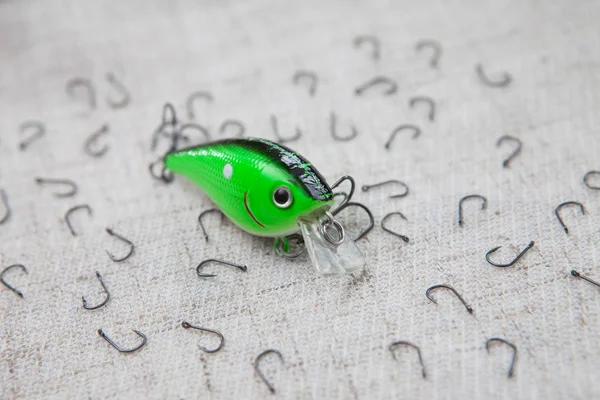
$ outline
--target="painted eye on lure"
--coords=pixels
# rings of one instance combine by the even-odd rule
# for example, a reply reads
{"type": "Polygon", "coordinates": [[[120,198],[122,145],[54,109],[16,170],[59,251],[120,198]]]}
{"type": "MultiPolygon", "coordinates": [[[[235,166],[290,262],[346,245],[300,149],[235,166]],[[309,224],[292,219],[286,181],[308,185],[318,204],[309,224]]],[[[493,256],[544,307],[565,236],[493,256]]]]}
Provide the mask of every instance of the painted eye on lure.
{"type": "Polygon", "coordinates": [[[233,223],[251,234],[276,238],[276,245],[282,244],[287,252],[287,237],[300,232],[312,262],[321,274],[330,275],[354,271],[364,266],[364,258],[352,240],[345,240],[344,228],[329,212],[334,202],[332,190],[318,171],[303,157],[286,147],[264,139],[240,138],[222,140],[165,154],[164,164],[166,168],[195,182],[233,223]]]}

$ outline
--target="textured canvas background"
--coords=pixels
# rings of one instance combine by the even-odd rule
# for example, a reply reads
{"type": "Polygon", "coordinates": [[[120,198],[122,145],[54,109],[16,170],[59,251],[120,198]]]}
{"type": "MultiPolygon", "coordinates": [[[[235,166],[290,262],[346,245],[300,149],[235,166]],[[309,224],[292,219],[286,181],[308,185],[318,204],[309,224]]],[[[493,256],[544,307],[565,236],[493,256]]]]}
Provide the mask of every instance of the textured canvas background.
{"type": "MultiPolygon", "coordinates": [[[[268,356],[262,366],[282,398],[503,398],[518,399],[599,398],[600,291],[567,275],[572,268],[599,279],[600,193],[582,185],[584,172],[600,168],[600,92],[599,3],[594,1],[300,1],[29,1],[0,1],[0,187],[7,192],[13,215],[0,229],[0,264],[25,263],[30,275],[11,270],[6,278],[25,293],[24,300],[0,286],[0,398],[267,398],[271,396],[250,365],[265,348],[277,348],[285,356],[285,365],[268,356]],[[196,104],[196,119],[217,139],[220,124],[231,117],[244,122],[248,135],[274,139],[268,115],[275,114],[285,135],[298,125],[304,136],[289,145],[311,160],[331,182],[344,174],[354,175],[359,185],[395,178],[410,185],[410,196],[390,201],[388,188],[355,195],[372,209],[378,224],[389,211],[403,211],[409,221],[392,220],[390,226],[410,237],[409,245],[377,228],[358,244],[368,260],[365,273],[333,278],[316,277],[307,258],[289,262],[274,256],[270,241],[250,236],[214,215],[206,218],[211,240],[206,244],[195,217],[211,203],[197,188],[181,179],[168,187],[150,177],[146,166],[158,156],[149,149],[152,131],[158,126],[163,102],[171,101],[186,122],[185,99],[196,89],[213,92],[214,102],[196,104]],[[194,272],[196,263],[211,256],[249,264],[248,273],[212,266],[218,277],[201,281],[194,272]],[[92,111],[82,97],[69,98],[64,85],[73,77],[89,78],[96,86],[98,107],[92,111]],[[55,199],[51,187],[36,186],[35,176],[73,179],[81,189],[74,199],[55,199]],[[357,98],[353,88],[379,74],[398,81],[398,94],[383,97],[377,89],[357,98]],[[483,255],[494,246],[504,246],[494,257],[507,261],[532,239],[537,245],[514,268],[500,269],[487,264],[483,255]],[[221,353],[205,354],[196,345],[214,346],[215,337],[181,329],[181,320],[222,331],[227,341],[221,353]],[[121,265],[111,262],[104,250],[121,254],[127,248],[103,232],[107,225],[136,242],[135,254],[121,265]],[[101,141],[110,147],[104,157],[93,159],[83,152],[83,142],[104,123],[110,131],[101,141]],[[119,354],[95,333],[101,327],[123,347],[138,344],[134,328],[146,333],[149,344],[136,354],[119,354]],[[47,134],[21,152],[19,125],[26,120],[43,121],[47,134]],[[449,292],[437,291],[438,306],[426,300],[425,289],[440,282],[453,285],[476,310],[471,316],[449,292]],[[511,352],[501,345],[486,353],[485,340],[496,335],[514,342],[520,351],[513,380],[506,377],[511,352]],[[400,348],[396,362],[386,348],[400,338],[420,345],[429,377],[423,381],[414,352],[400,348]],[[106,98],[119,99],[104,77],[112,71],[132,95],[129,106],[113,111],[106,98]],[[571,235],[565,235],[552,213],[556,205],[569,199],[584,203],[587,215],[564,209],[571,235]],[[481,62],[493,79],[508,71],[514,79],[508,88],[488,88],[479,81],[473,67],[481,62]],[[417,53],[413,47],[421,39],[435,39],[444,46],[438,69],[431,69],[427,52],[417,53]],[[328,115],[337,112],[343,136],[354,123],[360,135],[353,141],[338,144],[329,135],[328,115]],[[523,150],[508,169],[501,168],[511,146],[495,147],[496,140],[505,133],[522,139],[523,150]],[[476,202],[465,204],[465,228],[457,227],[457,200],[470,192],[487,196],[490,206],[483,212],[476,202]],[[298,69],[314,70],[320,78],[315,98],[291,80],[298,69]],[[113,296],[107,306],[94,312],[81,309],[82,294],[93,304],[104,298],[94,271],[101,272],[113,296]],[[401,133],[388,152],[383,147],[392,129],[405,122],[419,125],[423,133],[415,140],[401,133]],[[353,38],[368,33],[381,39],[381,59],[374,63],[367,47],[354,49],[353,38]],[[66,210],[75,204],[90,204],[94,215],[75,214],[72,221],[81,236],[72,237],[62,219],[66,210]],[[407,106],[414,95],[432,96],[438,108],[435,122],[428,122],[425,110],[407,106]]],[[[353,235],[367,222],[363,214],[350,212],[339,217],[353,235]]]]}

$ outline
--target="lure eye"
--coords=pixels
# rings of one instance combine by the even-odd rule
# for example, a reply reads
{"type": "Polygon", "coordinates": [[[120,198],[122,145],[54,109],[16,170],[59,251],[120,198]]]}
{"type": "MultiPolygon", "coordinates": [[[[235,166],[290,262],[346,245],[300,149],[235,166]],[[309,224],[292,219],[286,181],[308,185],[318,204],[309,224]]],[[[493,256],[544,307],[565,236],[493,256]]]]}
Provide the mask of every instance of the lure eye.
{"type": "Polygon", "coordinates": [[[283,209],[290,207],[293,201],[293,197],[291,192],[288,187],[283,186],[276,189],[273,194],[273,200],[276,206],[283,209]]]}

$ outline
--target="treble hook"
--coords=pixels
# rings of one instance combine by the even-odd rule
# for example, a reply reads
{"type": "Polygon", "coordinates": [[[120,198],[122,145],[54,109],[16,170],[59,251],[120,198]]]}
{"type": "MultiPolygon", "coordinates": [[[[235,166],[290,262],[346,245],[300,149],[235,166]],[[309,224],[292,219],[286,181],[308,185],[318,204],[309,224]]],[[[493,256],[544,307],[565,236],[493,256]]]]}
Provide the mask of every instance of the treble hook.
{"type": "Polygon", "coordinates": [[[507,264],[497,264],[491,261],[489,257],[490,255],[502,247],[503,246],[499,246],[494,248],[487,252],[485,257],[488,263],[494,266],[503,268],[512,266],[518,262],[520,258],[524,256],[526,252],[534,246],[535,242],[531,241],[516,257],[514,260],[507,264]]]}
{"type": "Polygon", "coordinates": [[[27,129],[34,128],[36,132],[18,144],[21,151],[26,150],[28,146],[38,139],[44,136],[46,132],[45,126],[42,122],[38,121],[25,121],[19,126],[19,130],[21,134],[27,129]]]}
{"type": "Polygon", "coordinates": [[[399,215],[403,220],[408,221],[406,217],[400,212],[393,212],[388,214],[382,219],[381,224],[382,229],[387,232],[401,239],[408,244],[409,240],[410,239],[406,236],[395,232],[384,226],[386,220],[392,216],[395,215],[399,215]]]}
{"type": "Polygon", "coordinates": [[[355,90],[355,95],[359,96],[363,95],[365,91],[369,90],[372,86],[382,85],[387,86],[387,89],[382,93],[387,96],[388,96],[393,94],[397,92],[397,84],[391,79],[387,77],[383,76],[378,76],[373,78],[365,83],[359,86],[355,90]]]}
{"type": "Polygon", "coordinates": [[[402,341],[397,341],[390,344],[388,348],[394,359],[394,360],[398,361],[397,360],[394,350],[395,347],[401,345],[407,346],[411,347],[417,351],[418,358],[422,369],[422,375],[423,379],[427,379],[427,375],[425,367],[421,353],[420,348],[414,344],[410,342],[400,340],[402,341]]]}
{"type": "Polygon", "coordinates": [[[12,211],[9,205],[8,201],[8,197],[4,189],[0,189],[0,196],[5,209],[5,213],[3,217],[0,220],[0,225],[1,225],[7,222],[11,216],[12,215],[12,211]]]}
{"type": "Polygon", "coordinates": [[[51,184],[52,185],[56,184],[61,185],[66,185],[71,187],[70,191],[65,192],[53,193],[54,198],[63,198],[75,196],[78,190],[78,188],[75,182],[71,180],[67,179],[51,179],[36,177],[35,182],[39,185],[51,184]]]}
{"type": "Polygon", "coordinates": [[[204,91],[198,91],[191,93],[186,102],[186,106],[188,114],[189,119],[195,119],[195,115],[194,113],[193,106],[196,100],[200,99],[204,99],[211,104],[214,100],[213,96],[210,92],[204,91]]]}
{"type": "Polygon", "coordinates": [[[200,213],[198,217],[198,221],[203,232],[205,239],[206,242],[208,242],[209,238],[202,221],[202,217],[207,214],[213,212],[217,212],[221,214],[221,219],[224,215],[219,209],[215,208],[211,208],[200,213]]]}
{"type": "Polygon", "coordinates": [[[598,175],[600,178],[600,171],[588,171],[584,176],[583,181],[586,186],[591,189],[596,190],[600,190],[600,186],[592,186],[587,179],[594,175],[598,175]]]}
{"type": "Polygon", "coordinates": [[[64,218],[73,236],[78,236],[76,232],[73,228],[70,219],[71,214],[76,211],[81,209],[85,209],[90,217],[94,214],[90,206],[86,204],[82,205],[78,205],[73,207],[68,210],[67,211],[64,218]]]}
{"type": "Polygon", "coordinates": [[[434,100],[429,97],[423,96],[417,96],[412,98],[411,97],[409,104],[411,108],[413,108],[419,103],[423,103],[427,104],[429,110],[428,113],[428,117],[429,121],[434,121],[435,119],[436,104],[435,104],[434,100]]]}
{"type": "Polygon", "coordinates": [[[520,139],[511,136],[505,135],[498,139],[498,140],[496,144],[496,147],[500,147],[503,142],[509,140],[509,141],[513,141],[517,143],[517,147],[509,157],[503,161],[503,165],[504,169],[509,167],[509,163],[521,152],[522,147],[522,143],[520,139]]]}
{"type": "Polygon", "coordinates": [[[517,349],[515,345],[511,343],[504,339],[497,337],[493,337],[495,338],[491,338],[486,341],[486,349],[489,354],[489,347],[490,343],[495,341],[503,343],[509,346],[513,351],[513,355],[509,369],[508,374],[508,378],[512,378],[513,377],[514,367],[516,361],[517,355],[517,349]]]}
{"type": "Polygon", "coordinates": [[[112,254],[106,250],[105,251],[106,253],[112,261],[116,262],[120,262],[124,261],[130,257],[134,251],[134,245],[131,241],[120,235],[116,233],[110,228],[107,227],[105,230],[108,234],[124,242],[130,246],[130,250],[129,251],[125,256],[121,258],[117,258],[112,254]]]}
{"type": "Polygon", "coordinates": [[[393,141],[397,134],[404,130],[412,130],[413,134],[412,138],[413,140],[417,138],[421,133],[421,132],[420,128],[414,125],[409,124],[405,124],[397,127],[391,134],[388,140],[385,145],[385,149],[389,150],[393,141]]]}
{"type": "Polygon", "coordinates": [[[489,79],[483,70],[482,64],[476,64],[476,71],[480,79],[486,86],[494,88],[504,87],[510,84],[512,80],[512,76],[507,73],[503,73],[501,80],[497,81],[493,81],[489,79]]]}
{"type": "Polygon", "coordinates": [[[353,178],[349,175],[345,175],[338,179],[331,187],[332,190],[336,188],[344,181],[349,181],[351,186],[349,193],[345,196],[345,198],[335,211],[331,211],[333,212],[331,213],[335,215],[340,208],[346,204],[352,199],[355,189],[355,182],[353,178]]]}
{"type": "Polygon", "coordinates": [[[106,99],[111,108],[116,109],[124,108],[129,104],[130,100],[130,95],[124,85],[118,81],[113,73],[110,72],[106,74],[106,80],[121,93],[123,97],[121,101],[115,102],[110,99],[106,99]]]}
{"type": "Polygon", "coordinates": [[[212,350],[208,349],[205,347],[198,345],[198,347],[202,350],[207,353],[213,353],[217,352],[221,349],[224,344],[224,336],[219,332],[218,331],[200,327],[192,325],[187,322],[183,321],[182,323],[182,327],[186,329],[194,329],[206,332],[209,332],[218,335],[220,339],[220,342],[217,348],[212,350]]]}
{"type": "Polygon", "coordinates": [[[97,333],[104,339],[112,346],[120,352],[123,353],[130,353],[135,352],[139,350],[146,345],[147,341],[147,337],[141,332],[137,330],[133,330],[136,334],[142,338],[142,343],[134,348],[130,349],[124,349],[119,346],[114,342],[106,335],[102,329],[98,329],[97,333]]]}
{"type": "Polygon", "coordinates": [[[106,294],[106,296],[105,300],[98,305],[96,306],[89,306],[88,307],[87,302],[83,295],[82,298],[83,308],[87,310],[93,310],[98,309],[102,307],[107,304],[110,299],[110,293],[99,272],[97,271],[96,270],[96,275],[102,286],[106,294]]]}
{"type": "Polygon", "coordinates": [[[279,134],[278,123],[277,117],[275,115],[271,115],[270,118],[272,129],[274,133],[277,138],[277,141],[282,144],[285,143],[292,142],[297,140],[302,136],[302,132],[299,127],[295,128],[296,132],[294,136],[288,138],[284,138],[279,134]]]}
{"type": "Polygon", "coordinates": [[[22,298],[24,298],[24,296],[22,292],[9,284],[4,280],[4,277],[7,271],[14,268],[21,268],[28,276],[28,271],[24,265],[20,264],[14,264],[4,269],[0,274],[0,282],[4,285],[9,289],[22,298]]]}
{"type": "Polygon", "coordinates": [[[284,359],[282,355],[278,350],[272,349],[268,349],[259,354],[256,358],[253,365],[256,372],[259,376],[262,381],[266,384],[269,390],[272,394],[276,393],[274,386],[269,382],[260,369],[259,364],[262,359],[267,355],[272,353],[277,355],[283,365],[285,363],[284,359]]]}
{"type": "Polygon", "coordinates": [[[367,235],[374,227],[375,223],[373,215],[369,208],[362,204],[357,202],[343,202],[337,209],[332,212],[332,216],[336,216],[342,211],[346,208],[352,206],[362,208],[368,215],[370,221],[368,227],[362,231],[354,241],[358,241],[367,235]]]}
{"type": "Polygon", "coordinates": [[[435,304],[438,304],[436,300],[432,297],[431,298],[430,292],[438,288],[445,288],[450,290],[455,294],[465,307],[470,314],[473,314],[473,310],[470,305],[467,304],[467,303],[459,293],[452,287],[448,285],[444,284],[440,284],[432,286],[426,290],[426,297],[435,304]]]}
{"type": "Polygon", "coordinates": [[[585,276],[574,270],[571,270],[570,274],[574,277],[582,279],[600,288],[600,283],[597,282],[585,276]]]}
{"type": "Polygon", "coordinates": [[[224,133],[228,126],[232,125],[237,127],[238,129],[238,133],[234,136],[237,137],[243,137],[245,133],[245,128],[243,124],[240,121],[236,120],[225,120],[221,125],[219,129],[219,133],[222,134],[224,133]]]}
{"type": "Polygon", "coordinates": [[[487,207],[487,199],[483,196],[476,194],[472,194],[474,195],[468,195],[460,199],[458,209],[458,222],[459,226],[463,227],[463,212],[462,205],[463,207],[463,202],[469,199],[477,198],[482,200],[482,203],[481,210],[485,210],[487,207]]]}
{"type": "Polygon", "coordinates": [[[442,50],[441,46],[437,41],[431,40],[422,40],[417,42],[415,46],[415,51],[420,52],[426,47],[433,48],[433,54],[429,64],[433,68],[437,68],[439,60],[442,54],[442,50]]]}
{"type": "Polygon", "coordinates": [[[392,179],[393,180],[388,180],[378,183],[370,185],[363,185],[362,187],[362,191],[365,192],[369,191],[372,188],[374,188],[386,185],[393,183],[395,183],[399,184],[404,187],[405,191],[402,193],[388,196],[390,197],[388,198],[399,198],[407,196],[409,193],[409,188],[405,183],[398,180],[392,179]]]}
{"type": "Polygon", "coordinates": [[[205,274],[200,272],[200,269],[206,264],[210,262],[214,262],[218,263],[235,267],[239,269],[243,272],[247,272],[247,266],[242,264],[238,264],[231,262],[226,261],[217,259],[213,259],[211,258],[200,262],[196,268],[196,271],[199,277],[206,278],[212,277],[216,277],[218,275],[210,274],[205,274]]]}
{"type": "Polygon", "coordinates": [[[361,47],[363,43],[370,43],[373,49],[371,56],[372,56],[373,60],[378,61],[380,58],[380,43],[378,38],[372,35],[364,35],[362,36],[357,36],[354,40],[354,47],[357,48],[361,47]]]}
{"type": "Polygon", "coordinates": [[[563,228],[566,234],[569,234],[569,231],[567,227],[563,221],[559,213],[560,210],[565,206],[572,205],[579,206],[582,215],[585,215],[585,209],[584,207],[581,203],[573,201],[568,201],[558,205],[555,209],[554,212],[559,222],[563,228]]]}
{"type": "Polygon", "coordinates": [[[309,93],[311,97],[315,95],[317,87],[318,78],[315,72],[309,71],[297,71],[293,77],[293,84],[298,85],[301,79],[306,79],[310,80],[309,93]]]}
{"type": "Polygon", "coordinates": [[[96,109],[96,97],[95,90],[90,80],[83,78],[73,78],[67,82],[66,87],[66,91],[69,96],[74,97],[75,95],[74,91],[76,87],[85,87],[87,92],[88,102],[91,109],[96,109]]]}
{"type": "Polygon", "coordinates": [[[104,155],[109,149],[108,145],[106,145],[97,151],[93,151],[91,148],[100,137],[108,133],[109,127],[107,124],[103,124],[99,130],[95,132],[85,141],[84,145],[84,149],[87,154],[93,157],[100,157],[104,155]]]}
{"type": "Polygon", "coordinates": [[[337,117],[335,113],[331,111],[330,116],[330,132],[334,140],[343,142],[352,140],[353,139],[358,135],[358,131],[354,125],[351,125],[351,134],[347,136],[343,137],[339,136],[337,133],[337,117]]]}

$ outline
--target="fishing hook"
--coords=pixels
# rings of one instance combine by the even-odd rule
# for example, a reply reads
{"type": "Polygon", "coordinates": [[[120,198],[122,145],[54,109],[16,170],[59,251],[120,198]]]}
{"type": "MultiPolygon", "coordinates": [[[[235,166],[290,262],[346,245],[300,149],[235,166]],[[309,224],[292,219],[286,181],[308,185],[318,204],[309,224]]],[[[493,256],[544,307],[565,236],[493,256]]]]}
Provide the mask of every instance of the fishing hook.
{"type": "Polygon", "coordinates": [[[600,288],[600,283],[597,282],[585,276],[574,270],[571,270],[570,274],[574,277],[582,279],[600,288]]]}
{"type": "Polygon", "coordinates": [[[116,90],[122,94],[122,100],[117,102],[107,98],[107,102],[111,108],[116,109],[124,108],[129,104],[130,100],[130,95],[125,87],[122,83],[118,81],[113,73],[110,72],[106,74],[106,79],[116,90]]]}
{"type": "Polygon", "coordinates": [[[130,257],[133,254],[134,250],[134,245],[131,241],[120,235],[116,233],[110,228],[107,227],[105,230],[108,234],[124,242],[130,246],[130,250],[129,251],[125,256],[121,258],[117,258],[112,254],[106,250],[105,249],[106,253],[112,261],[116,262],[120,262],[124,261],[130,257]]]}
{"type": "Polygon", "coordinates": [[[218,335],[220,339],[220,342],[217,348],[212,350],[208,349],[205,347],[198,345],[198,347],[202,350],[207,353],[213,353],[217,352],[223,347],[224,343],[224,336],[219,332],[218,331],[200,327],[192,325],[187,322],[183,321],[182,323],[182,327],[186,329],[194,329],[206,332],[209,332],[218,335]]]}
{"type": "Polygon", "coordinates": [[[409,238],[405,235],[399,234],[389,229],[384,225],[386,220],[392,216],[395,215],[399,215],[403,220],[408,221],[406,217],[400,212],[393,212],[391,213],[390,213],[385,216],[384,217],[381,222],[381,226],[383,230],[401,239],[405,242],[407,243],[409,242],[409,238]]]}
{"type": "Polygon", "coordinates": [[[593,175],[597,175],[600,176],[600,171],[590,171],[586,173],[583,179],[584,184],[589,188],[595,190],[600,190],[600,186],[593,186],[589,183],[588,178],[589,178],[593,175]]]}
{"type": "Polygon", "coordinates": [[[278,256],[290,259],[294,259],[298,257],[303,254],[305,250],[305,245],[303,235],[296,233],[290,235],[283,238],[275,238],[274,245],[275,252],[278,256]],[[289,251],[289,243],[292,241],[296,241],[298,249],[294,252],[289,251]]]}
{"type": "Polygon", "coordinates": [[[495,341],[503,343],[509,346],[513,350],[513,354],[508,373],[508,378],[512,378],[513,377],[514,367],[516,361],[517,355],[517,349],[515,345],[511,343],[504,339],[497,337],[493,337],[495,338],[491,338],[486,341],[486,349],[489,354],[489,347],[490,343],[495,341]]]}
{"type": "Polygon", "coordinates": [[[78,190],[78,187],[74,181],[67,179],[53,179],[36,177],[35,180],[36,183],[41,186],[48,184],[54,185],[54,184],[70,186],[70,190],[66,192],[53,193],[54,198],[62,198],[71,197],[75,196],[78,190]]]}
{"type": "Polygon", "coordinates": [[[292,142],[297,140],[302,136],[302,132],[299,127],[295,128],[296,132],[294,136],[289,138],[284,138],[279,134],[278,123],[277,117],[275,115],[271,115],[270,118],[272,129],[274,133],[277,138],[277,141],[282,144],[285,143],[292,142]]]}
{"type": "Polygon", "coordinates": [[[435,119],[436,104],[432,98],[424,96],[417,96],[412,98],[411,98],[409,102],[410,107],[413,108],[419,103],[424,103],[427,105],[428,109],[428,119],[433,122],[435,119]]]}
{"type": "Polygon", "coordinates": [[[374,86],[380,85],[387,86],[387,89],[382,93],[387,96],[397,93],[397,84],[391,79],[387,77],[382,76],[378,76],[373,78],[365,83],[359,86],[355,90],[355,95],[361,96],[368,90],[374,86]]]}
{"type": "Polygon", "coordinates": [[[235,267],[239,269],[243,272],[247,272],[247,266],[242,264],[238,264],[222,260],[216,259],[214,259],[210,258],[212,259],[207,259],[199,263],[197,267],[196,266],[196,271],[199,277],[206,278],[215,277],[218,275],[210,274],[205,274],[200,272],[200,269],[206,264],[210,262],[214,262],[218,263],[235,267]]]}
{"type": "Polygon", "coordinates": [[[209,103],[213,103],[214,99],[213,95],[209,92],[205,91],[199,91],[191,93],[186,102],[186,106],[189,119],[195,119],[195,115],[193,107],[196,100],[201,99],[205,99],[209,103]]]}
{"type": "Polygon", "coordinates": [[[361,36],[357,36],[354,40],[354,48],[360,48],[363,43],[368,43],[372,46],[372,50],[371,57],[377,62],[380,58],[380,42],[378,38],[372,35],[365,35],[361,36]]]}
{"type": "Polygon", "coordinates": [[[139,350],[146,345],[147,341],[147,337],[141,332],[137,330],[133,330],[136,334],[142,338],[142,343],[134,348],[130,349],[124,349],[119,346],[114,342],[106,335],[102,329],[98,329],[97,333],[104,339],[112,346],[120,352],[123,353],[131,353],[135,352],[139,350]]]}
{"type": "Polygon", "coordinates": [[[91,148],[100,137],[108,133],[109,128],[107,124],[103,124],[101,128],[90,136],[84,143],[84,149],[87,154],[93,157],[97,158],[103,156],[109,149],[108,145],[106,145],[97,151],[93,151],[91,148]]]}
{"type": "Polygon", "coordinates": [[[160,134],[167,137],[171,136],[173,142],[171,148],[176,148],[179,140],[180,139],[190,140],[186,137],[181,137],[180,133],[175,129],[178,123],[176,113],[174,106],[170,103],[164,103],[163,109],[161,123],[158,128],[157,127],[153,133],[151,145],[151,149],[153,152],[156,148],[160,134]],[[175,132],[171,135],[167,134],[164,130],[169,125],[175,132]]]}
{"type": "Polygon", "coordinates": [[[418,358],[422,369],[422,375],[423,379],[427,379],[427,375],[420,348],[414,344],[410,342],[400,340],[402,341],[397,341],[390,344],[388,348],[393,357],[397,362],[397,359],[394,351],[394,347],[402,345],[411,347],[417,351],[418,358]]]}
{"type": "Polygon", "coordinates": [[[335,113],[331,111],[330,116],[330,131],[331,135],[335,141],[339,141],[343,142],[352,140],[353,139],[358,135],[358,131],[354,125],[351,125],[351,134],[348,136],[342,137],[337,134],[337,117],[335,113]]]}
{"type": "Polygon", "coordinates": [[[386,149],[389,150],[393,141],[397,134],[404,130],[412,130],[413,134],[412,138],[413,140],[417,138],[421,133],[421,132],[420,128],[414,125],[406,124],[398,126],[391,134],[390,137],[386,143],[385,146],[386,149]]]}
{"type": "Polygon", "coordinates": [[[355,189],[355,182],[353,178],[349,175],[344,175],[335,182],[331,187],[332,190],[336,188],[344,181],[349,181],[351,186],[350,190],[348,194],[344,200],[338,207],[336,210],[332,211],[333,214],[337,213],[337,212],[342,206],[346,204],[352,199],[355,189]]]}
{"type": "Polygon", "coordinates": [[[7,271],[14,268],[18,268],[22,269],[28,276],[28,271],[24,265],[20,264],[14,264],[4,269],[0,274],[0,282],[12,291],[22,298],[24,298],[24,296],[22,292],[9,284],[4,280],[4,277],[7,271]]]}
{"type": "Polygon", "coordinates": [[[512,76],[507,73],[503,73],[501,80],[497,81],[493,81],[488,78],[483,69],[482,64],[476,64],[476,71],[479,77],[483,84],[489,87],[496,88],[508,86],[512,80],[512,76]]]}
{"type": "Polygon", "coordinates": [[[90,80],[83,78],[72,78],[67,82],[66,86],[66,90],[67,94],[71,97],[75,97],[75,89],[78,87],[84,87],[87,92],[88,103],[91,109],[96,109],[96,97],[95,90],[90,80]]]}
{"type": "Polygon", "coordinates": [[[162,158],[149,164],[149,170],[152,177],[163,182],[167,184],[171,183],[174,179],[174,175],[163,165],[160,176],[156,175],[154,171],[154,166],[164,161],[163,160],[162,158]]]}
{"type": "Polygon", "coordinates": [[[90,217],[94,214],[90,206],[86,204],[83,205],[78,205],[71,208],[67,211],[64,217],[65,221],[67,224],[73,236],[78,236],[76,232],[73,228],[70,219],[71,214],[76,211],[81,209],[85,209],[90,217]]]}
{"type": "Polygon", "coordinates": [[[208,242],[209,238],[202,221],[202,217],[207,214],[213,212],[217,212],[221,214],[221,218],[222,218],[224,214],[219,209],[215,208],[211,208],[200,213],[198,217],[198,221],[203,232],[205,239],[206,242],[208,242]]]}
{"type": "Polygon", "coordinates": [[[221,125],[219,129],[219,134],[224,134],[227,127],[231,125],[237,127],[238,131],[237,135],[234,136],[237,137],[243,137],[245,133],[245,128],[243,124],[240,121],[236,120],[225,120],[221,125]]]}
{"type": "Polygon", "coordinates": [[[554,212],[559,222],[563,228],[566,234],[570,233],[567,227],[563,221],[559,213],[560,210],[565,206],[572,205],[579,206],[582,215],[585,215],[585,209],[583,205],[581,203],[573,201],[568,201],[558,205],[555,209],[554,212]]]}
{"type": "Polygon", "coordinates": [[[469,199],[475,199],[473,198],[481,199],[482,203],[481,210],[485,210],[487,207],[487,199],[483,196],[476,194],[472,194],[474,195],[468,195],[464,197],[459,200],[458,213],[458,222],[459,226],[463,227],[463,202],[469,199]]]}
{"type": "Polygon", "coordinates": [[[399,184],[404,187],[405,191],[402,193],[388,196],[390,197],[388,198],[399,198],[407,196],[409,193],[409,188],[405,183],[398,180],[397,180],[391,179],[393,180],[388,180],[378,183],[370,185],[363,185],[362,187],[362,191],[365,192],[369,191],[372,188],[374,188],[390,184],[391,183],[395,183],[399,184]]]}
{"type": "Polygon", "coordinates": [[[441,46],[438,41],[430,40],[422,40],[417,42],[415,46],[415,50],[419,53],[426,47],[433,49],[433,53],[429,63],[430,67],[437,68],[439,60],[442,54],[442,50],[441,46]]]}
{"type": "Polygon", "coordinates": [[[272,353],[277,355],[283,365],[285,363],[284,359],[282,355],[278,350],[272,349],[268,349],[259,354],[256,358],[253,365],[256,372],[259,376],[262,381],[266,384],[269,390],[272,394],[276,393],[274,386],[269,382],[260,369],[259,364],[262,359],[267,355],[272,353]]]}
{"type": "Polygon", "coordinates": [[[452,287],[448,285],[443,284],[440,284],[432,286],[426,290],[426,297],[435,304],[438,304],[436,300],[432,297],[430,293],[434,290],[440,288],[445,288],[450,290],[455,294],[465,307],[470,314],[473,314],[473,310],[471,307],[456,290],[452,287]]]}
{"type": "Polygon", "coordinates": [[[493,253],[502,247],[503,246],[499,246],[494,248],[487,252],[485,257],[488,263],[494,266],[503,268],[512,266],[518,262],[520,258],[524,256],[526,252],[534,246],[535,242],[531,241],[516,257],[514,260],[507,264],[497,264],[491,261],[489,257],[493,253]]]}
{"type": "Polygon", "coordinates": [[[0,225],[1,225],[7,222],[10,218],[12,214],[12,211],[9,205],[8,201],[8,197],[5,190],[4,189],[0,189],[0,196],[2,199],[2,203],[4,204],[5,212],[4,216],[0,219],[0,225]]]}
{"type": "Polygon", "coordinates": [[[194,129],[198,131],[203,134],[206,141],[210,143],[211,139],[210,134],[206,128],[200,125],[192,123],[188,123],[181,125],[179,132],[173,136],[174,140],[171,152],[172,151],[176,150],[180,137],[187,138],[187,136],[183,134],[184,131],[190,129],[194,129]]]}
{"type": "Polygon", "coordinates": [[[45,126],[42,122],[38,121],[26,121],[20,124],[19,129],[20,133],[23,134],[25,130],[33,128],[36,132],[18,144],[21,151],[23,151],[36,140],[44,136],[46,132],[45,126]]]}
{"type": "Polygon", "coordinates": [[[317,88],[318,78],[315,72],[309,71],[297,71],[293,77],[293,84],[298,85],[301,79],[307,79],[310,81],[309,88],[309,93],[312,98],[315,94],[317,88]]]}
{"type": "Polygon", "coordinates": [[[511,136],[505,135],[498,139],[498,140],[496,144],[496,147],[500,147],[503,142],[508,140],[509,141],[513,141],[517,143],[517,147],[509,157],[503,161],[503,165],[504,169],[509,167],[509,163],[521,152],[522,147],[522,143],[520,139],[511,136]]]}
{"type": "Polygon", "coordinates": [[[370,221],[368,227],[362,231],[354,241],[358,241],[367,235],[374,227],[375,223],[373,215],[369,208],[362,204],[357,202],[346,202],[341,205],[334,211],[332,213],[333,216],[336,216],[342,211],[346,208],[352,206],[362,208],[368,215],[370,221]]]}
{"type": "Polygon", "coordinates": [[[96,306],[89,306],[88,307],[87,302],[83,295],[82,298],[83,308],[87,310],[93,310],[98,309],[102,307],[107,304],[110,299],[110,293],[101,275],[98,271],[96,271],[96,275],[102,286],[102,287],[106,294],[106,296],[105,300],[98,305],[96,306]]]}

